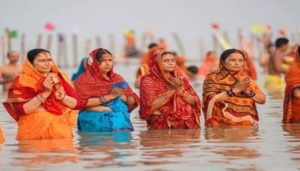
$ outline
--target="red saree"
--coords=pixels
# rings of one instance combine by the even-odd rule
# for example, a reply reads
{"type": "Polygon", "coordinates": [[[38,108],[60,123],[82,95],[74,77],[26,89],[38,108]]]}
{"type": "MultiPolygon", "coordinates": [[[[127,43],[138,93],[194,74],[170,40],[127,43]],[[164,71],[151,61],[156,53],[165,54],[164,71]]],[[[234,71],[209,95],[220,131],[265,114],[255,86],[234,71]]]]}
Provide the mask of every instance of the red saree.
{"type": "Polygon", "coordinates": [[[296,122],[300,122],[300,99],[294,98],[293,95],[293,90],[300,87],[300,76],[299,78],[300,72],[300,61],[299,57],[300,56],[296,57],[290,69],[287,73],[285,78],[286,84],[285,92],[284,105],[284,109],[283,122],[286,123],[296,122]]]}
{"type": "Polygon", "coordinates": [[[174,73],[174,77],[181,77],[183,81],[183,87],[186,92],[195,97],[196,97],[196,101],[195,105],[190,105],[183,100],[183,94],[176,92],[165,105],[158,109],[161,115],[153,115],[151,109],[151,105],[154,100],[162,94],[167,91],[170,84],[170,80],[165,77],[161,70],[160,63],[160,58],[159,54],[156,58],[149,62],[151,67],[150,73],[142,78],[140,90],[141,105],[140,108],[140,117],[147,119],[148,127],[151,129],[186,128],[200,128],[200,117],[201,107],[200,101],[196,93],[193,89],[189,83],[186,78],[179,74],[177,68],[174,73]]]}
{"type": "MultiPolygon", "coordinates": [[[[90,58],[89,56],[88,61],[87,70],[82,74],[78,77],[74,84],[77,91],[78,95],[81,99],[86,100],[91,97],[98,97],[110,94],[113,84],[118,82],[122,82],[125,80],[118,74],[114,73],[113,68],[108,74],[110,79],[106,79],[101,73],[99,66],[99,62],[97,61],[96,56],[98,49],[94,49],[90,54],[90,58]]],[[[127,104],[129,111],[129,112],[136,108],[139,104],[139,100],[138,96],[134,93],[130,87],[128,87],[125,91],[125,95],[129,97],[135,98],[135,102],[132,106],[127,104]]]]}

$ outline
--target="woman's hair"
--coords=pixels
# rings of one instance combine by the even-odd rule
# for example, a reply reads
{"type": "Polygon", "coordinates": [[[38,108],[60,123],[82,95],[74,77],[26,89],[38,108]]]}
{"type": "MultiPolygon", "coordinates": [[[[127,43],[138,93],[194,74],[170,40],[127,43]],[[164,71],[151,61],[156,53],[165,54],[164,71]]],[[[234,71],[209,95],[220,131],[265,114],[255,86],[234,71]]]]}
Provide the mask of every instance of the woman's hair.
{"type": "Polygon", "coordinates": [[[102,59],[102,57],[104,54],[108,54],[112,55],[112,53],[106,49],[102,48],[99,48],[96,54],[96,58],[99,63],[101,63],[102,59]]]}
{"type": "Polygon", "coordinates": [[[230,49],[226,50],[221,54],[220,59],[220,63],[223,63],[223,65],[227,57],[228,58],[231,54],[235,53],[238,53],[242,55],[244,59],[246,59],[245,56],[245,54],[241,51],[237,49],[230,49]]]}
{"type": "Polygon", "coordinates": [[[173,52],[168,51],[165,51],[161,52],[160,56],[161,58],[166,55],[168,55],[168,54],[173,56],[176,57],[175,53],[173,52]]]}
{"type": "Polygon", "coordinates": [[[35,58],[36,58],[38,54],[43,53],[49,53],[49,54],[51,53],[47,50],[43,49],[34,49],[30,50],[27,54],[27,58],[32,65],[35,58]]]}

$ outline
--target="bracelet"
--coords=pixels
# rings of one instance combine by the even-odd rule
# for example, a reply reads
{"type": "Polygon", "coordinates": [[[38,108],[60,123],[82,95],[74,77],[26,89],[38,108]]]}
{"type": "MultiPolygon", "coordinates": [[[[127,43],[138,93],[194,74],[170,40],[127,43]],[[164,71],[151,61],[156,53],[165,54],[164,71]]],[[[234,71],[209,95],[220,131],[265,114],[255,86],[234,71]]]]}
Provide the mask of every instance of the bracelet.
{"type": "Polygon", "coordinates": [[[226,90],[226,94],[230,97],[236,96],[234,92],[233,93],[232,89],[228,90],[226,90]]]}
{"type": "Polygon", "coordinates": [[[100,99],[99,100],[100,104],[108,103],[107,102],[107,101],[105,97],[106,96],[102,96],[98,98],[100,99]]]}
{"type": "Polygon", "coordinates": [[[61,101],[65,99],[67,95],[66,92],[63,97],[59,99],[56,99],[60,101],[61,101]]]}
{"type": "Polygon", "coordinates": [[[35,96],[37,100],[41,103],[44,103],[46,100],[46,98],[43,98],[41,94],[37,94],[39,95],[35,96]]]}
{"type": "Polygon", "coordinates": [[[248,97],[253,97],[257,94],[253,91],[251,90],[247,93],[248,97]]]}

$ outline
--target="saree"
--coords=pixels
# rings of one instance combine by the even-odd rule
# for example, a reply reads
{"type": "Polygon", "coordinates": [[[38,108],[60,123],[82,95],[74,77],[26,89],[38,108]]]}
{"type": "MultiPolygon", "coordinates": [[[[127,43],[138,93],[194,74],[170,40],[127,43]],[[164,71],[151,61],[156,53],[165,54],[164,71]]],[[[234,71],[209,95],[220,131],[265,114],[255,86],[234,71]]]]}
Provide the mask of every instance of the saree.
{"type": "Polygon", "coordinates": [[[216,59],[210,59],[209,56],[206,56],[202,64],[202,65],[199,66],[199,71],[198,73],[203,80],[206,76],[208,74],[212,72],[216,69],[218,65],[218,61],[216,57],[216,59]]]}
{"type": "Polygon", "coordinates": [[[180,74],[178,69],[176,68],[173,74],[174,78],[181,78],[183,81],[183,90],[193,96],[196,100],[195,104],[191,105],[185,102],[183,99],[184,94],[178,91],[171,97],[165,105],[158,109],[161,115],[154,115],[151,110],[153,101],[167,91],[171,84],[170,79],[165,76],[162,71],[161,66],[161,58],[158,54],[157,57],[152,59],[149,63],[150,68],[150,73],[142,78],[141,83],[140,92],[141,104],[139,113],[141,117],[147,120],[148,126],[151,129],[168,129],[172,128],[175,129],[200,128],[200,117],[201,107],[200,100],[195,92],[189,83],[187,79],[180,74]]]}
{"type": "Polygon", "coordinates": [[[1,144],[5,141],[4,136],[1,125],[0,126],[0,144],[1,144]]]}
{"type": "MultiPolygon", "coordinates": [[[[87,132],[114,131],[125,130],[132,131],[133,127],[131,123],[129,113],[138,106],[139,102],[139,98],[132,90],[129,86],[125,86],[125,94],[127,97],[131,97],[135,100],[135,104],[129,105],[122,101],[121,98],[117,98],[110,102],[102,105],[110,107],[113,111],[98,111],[82,110],[79,115],[78,120],[78,128],[80,131],[87,132]]],[[[81,75],[78,78],[75,82],[75,87],[78,93],[79,98],[86,100],[92,97],[98,97],[104,96],[109,94],[114,86],[119,84],[120,85],[124,84],[125,80],[118,74],[114,73],[113,68],[108,74],[109,79],[105,78],[101,73],[99,66],[99,62],[97,61],[96,56],[98,48],[90,53],[88,60],[87,70],[81,75]]]]}
{"type": "Polygon", "coordinates": [[[62,105],[59,101],[55,99],[55,89],[64,88],[67,95],[72,96],[74,95],[74,92],[72,84],[65,74],[61,73],[58,68],[54,65],[52,69],[53,73],[57,74],[59,81],[54,87],[51,93],[44,103],[38,109],[33,112],[25,114],[23,107],[24,103],[28,102],[37,95],[42,92],[43,92],[43,88],[42,84],[45,78],[45,77],[38,72],[30,62],[26,59],[24,63],[23,68],[22,74],[15,79],[13,83],[8,92],[8,98],[3,104],[6,109],[13,119],[15,119],[18,123],[18,127],[17,140],[45,139],[72,138],[72,127],[76,124],[77,112],[76,110],[72,110],[62,105]]]}
{"type": "Polygon", "coordinates": [[[300,122],[300,99],[293,97],[293,92],[295,89],[300,87],[300,76],[299,78],[300,70],[300,61],[299,57],[296,57],[293,63],[290,68],[285,77],[286,84],[284,101],[283,108],[284,109],[283,122],[286,123],[296,122],[300,122]]]}
{"type": "MultiPolygon", "coordinates": [[[[253,100],[242,93],[239,94],[241,95],[230,97],[223,102],[218,102],[214,104],[212,111],[212,115],[210,119],[206,120],[206,126],[219,126],[223,125],[236,126],[244,126],[257,125],[259,119],[254,100],[253,100]]],[[[205,118],[207,118],[208,110],[208,105],[210,101],[215,95],[230,89],[240,80],[241,80],[246,76],[243,70],[235,74],[230,74],[221,64],[218,70],[208,75],[207,76],[204,82],[203,91],[203,111],[205,114],[205,118]]],[[[250,89],[256,93],[261,92],[260,88],[256,84],[251,78],[250,89]]]]}

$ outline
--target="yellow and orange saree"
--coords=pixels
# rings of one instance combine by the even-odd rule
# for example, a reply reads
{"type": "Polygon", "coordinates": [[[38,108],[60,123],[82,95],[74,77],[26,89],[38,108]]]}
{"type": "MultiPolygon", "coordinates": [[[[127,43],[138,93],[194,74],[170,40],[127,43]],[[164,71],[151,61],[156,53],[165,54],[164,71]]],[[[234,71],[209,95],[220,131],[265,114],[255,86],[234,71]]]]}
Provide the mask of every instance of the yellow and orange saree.
{"type": "MultiPolygon", "coordinates": [[[[39,139],[70,138],[73,136],[72,131],[72,127],[76,125],[77,115],[77,111],[67,108],[54,98],[54,91],[51,94],[42,105],[38,107],[36,111],[31,113],[25,114],[21,104],[23,104],[30,100],[43,90],[41,82],[44,78],[34,67],[27,59],[24,62],[22,74],[15,79],[12,85],[9,90],[8,95],[8,99],[3,103],[6,109],[9,113],[18,123],[18,128],[17,139],[22,140],[39,139]]],[[[52,67],[52,71],[58,75],[62,82],[66,83],[72,86],[71,81],[64,75],[60,72],[56,66],[52,67]]]]}
{"type": "MultiPolygon", "coordinates": [[[[216,102],[213,107],[212,114],[211,118],[206,120],[206,126],[220,126],[224,125],[235,126],[248,126],[257,124],[259,119],[254,100],[241,93],[239,95],[231,97],[222,102],[216,102]]],[[[241,80],[246,76],[244,72],[240,71],[239,73],[233,74],[230,73],[224,68],[220,65],[218,70],[208,75],[205,79],[203,89],[203,110],[205,114],[205,117],[207,117],[208,105],[211,99],[217,94],[224,92],[224,91],[232,89],[235,84],[240,80],[241,80]]],[[[256,85],[255,81],[251,79],[251,85],[250,89],[256,93],[261,91],[257,85],[256,85]]]]}

